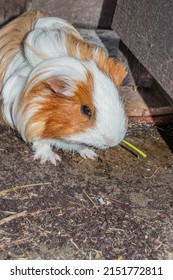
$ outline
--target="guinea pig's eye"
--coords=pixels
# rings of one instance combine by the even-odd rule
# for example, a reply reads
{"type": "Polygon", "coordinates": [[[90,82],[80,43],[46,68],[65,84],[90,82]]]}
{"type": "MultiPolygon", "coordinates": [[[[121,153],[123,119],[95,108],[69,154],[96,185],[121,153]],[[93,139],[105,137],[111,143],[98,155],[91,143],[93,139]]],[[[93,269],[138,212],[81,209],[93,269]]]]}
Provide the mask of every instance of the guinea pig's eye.
{"type": "Polygon", "coordinates": [[[92,113],[90,109],[87,105],[82,105],[81,108],[82,115],[83,114],[85,115],[90,119],[92,115],[92,113]]]}

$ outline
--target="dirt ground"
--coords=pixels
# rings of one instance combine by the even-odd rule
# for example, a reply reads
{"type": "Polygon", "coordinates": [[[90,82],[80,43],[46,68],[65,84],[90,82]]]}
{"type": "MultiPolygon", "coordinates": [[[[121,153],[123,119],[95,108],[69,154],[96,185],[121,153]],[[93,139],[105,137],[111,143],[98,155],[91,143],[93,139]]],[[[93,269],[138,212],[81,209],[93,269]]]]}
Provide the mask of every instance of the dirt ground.
{"type": "Polygon", "coordinates": [[[63,160],[55,166],[50,163],[43,165],[33,159],[31,148],[23,142],[15,132],[0,125],[0,241],[0,259],[129,259],[173,259],[173,153],[173,125],[153,127],[155,126],[130,124],[129,132],[126,138],[147,153],[148,157],[146,159],[138,157],[121,146],[98,152],[99,157],[96,161],[82,159],[79,155],[58,151],[63,160]]]}

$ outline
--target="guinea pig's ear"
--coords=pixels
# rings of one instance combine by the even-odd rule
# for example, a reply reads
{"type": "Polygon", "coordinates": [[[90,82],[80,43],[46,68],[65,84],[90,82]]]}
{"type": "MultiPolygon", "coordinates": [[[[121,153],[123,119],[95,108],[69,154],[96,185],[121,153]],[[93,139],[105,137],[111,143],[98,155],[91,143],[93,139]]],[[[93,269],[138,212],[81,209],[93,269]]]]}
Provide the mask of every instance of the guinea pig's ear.
{"type": "Polygon", "coordinates": [[[71,88],[68,83],[56,77],[51,77],[46,80],[46,83],[53,92],[60,95],[69,97],[74,96],[74,93],[73,93],[71,88]]]}

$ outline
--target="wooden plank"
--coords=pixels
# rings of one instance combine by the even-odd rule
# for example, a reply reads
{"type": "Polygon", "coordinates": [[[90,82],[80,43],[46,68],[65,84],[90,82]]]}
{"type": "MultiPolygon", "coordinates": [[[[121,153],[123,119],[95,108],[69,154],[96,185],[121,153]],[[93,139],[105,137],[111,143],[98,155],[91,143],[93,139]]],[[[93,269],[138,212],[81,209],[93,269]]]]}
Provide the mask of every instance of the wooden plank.
{"type": "Polygon", "coordinates": [[[118,0],[114,18],[112,27],[118,34],[124,43],[147,69],[151,74],[160,84],[167,93],[173,98],[173,57],[172,53],[173,39],[173,0],[151,0],[118,0]]]}
{"type": "MultiPolygon", "coordinates": [[[[79,0],[70,0],[66,1],[62,0],[48,0],[50,1],[44,0],[32,0],[29,9],[35,10],[40,9],[49,13],[54,16],[57,16],[66,19],[77,27],[84,28],[97,28],[100,18],[102,11],[102,7],[104,2],[104,0],[87,0],[83,1],[79,0]]],[[[105,23],[105,27],[111,26],[111,22],[108,22],[103,13],[102,15],[105,19],[102,19],[102,24],[105,23]]]]}
{"type": "Polygon", "coordinates": [[[13,18],[17,16],[26,11],[29,1],[30,0],[0,0],[0,25],[1,25],[7,22],[13,18]]]}
{"type": "Polygon", "coordinates": [[[116,33],[112,30],[97,30],[79,29],[80,34],[89,42],[99,45],[108,51],[109,55],[117,58],[126,62],[127,63],[130,61],[130,65],[132,71],[129,71],[128,78],[124,80],[124,86],[121,87],[121,93],[125,106],[126,112],[130,121],[138,122],[155,123],[165,123],[173,121],[173,101],[170,96],[166,93],[158,83],[154,82],[153,81],[153,85],[145,89],[140,86],[144,83],[140,81],[143,70],[142,65],[136,60],[132,54],[128,52],[128,62],[124,56],[125,51],[123,54],[119,49],[119,38],[116,33]],[[132,80],[133,76],[137,82],[137,86],[132,80]],[[132,69],[136,67],[139,69],[132,69]]]}
{"type": "MultiPolygon", "coordinates": [[[[124,97],[127,114],[131,120],[139,121],[152,122],[164,122],[168,120],[173,119],[173,106],[171,98],[168,98],[167,94],[163,90],[158,87],[155,90],[153,87],[149,90],[142,90],[142,91],[135,87],[131,86],[121,87],[125,90],[124,97]]],[[[97,44],[105,48],[108,52],[110,56],[114,56],[119,58],[123,60],[124,58],[122,53],[118,51],[119,43],[119,38],[115,32],[111,30],[104,30],[96,29],[98,30],[84,29],[79,29],[80,32],[89,42],[97,44]]],[[[22,6],[19,5],[20,9],[17,10],[17,12],[25,8],[24,1],[22,6]]],[[[14,12],[14,4],[9,10],[14,12]]]]}
{"type": "Polygon", "coordinates": [[[121,92],[125,107],[126,112],[130,121],[137,122],[154,123],[156,124],[173,122],[173,101],[163,90],[156,82],[150,89],[138,88],[131,86],[125,86],[121,88],[121,92]]]}

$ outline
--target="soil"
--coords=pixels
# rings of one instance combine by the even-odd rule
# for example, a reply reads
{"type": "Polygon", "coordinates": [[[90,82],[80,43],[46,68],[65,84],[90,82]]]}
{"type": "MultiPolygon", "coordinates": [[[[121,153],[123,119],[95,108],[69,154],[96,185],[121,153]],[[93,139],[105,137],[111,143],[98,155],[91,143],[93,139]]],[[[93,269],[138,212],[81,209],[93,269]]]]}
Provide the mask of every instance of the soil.
{"type": "Polygon", "coordinates": [[[77,154],[58,151],[63,160],[55,166],[50,163],[42,165],[38,161],[34,161],[31,147],[22,141],[16,133],[10,129],[0,126],[0,246],[0,259],[173,259],[173,125],[155,127],[150,125],[131,124],[126,139],[137,146],[148,155],[146,159],[137,156],[133,153],[121,146],[97,152],[99,156],[97,160],[84,160],[77,154]]]}

